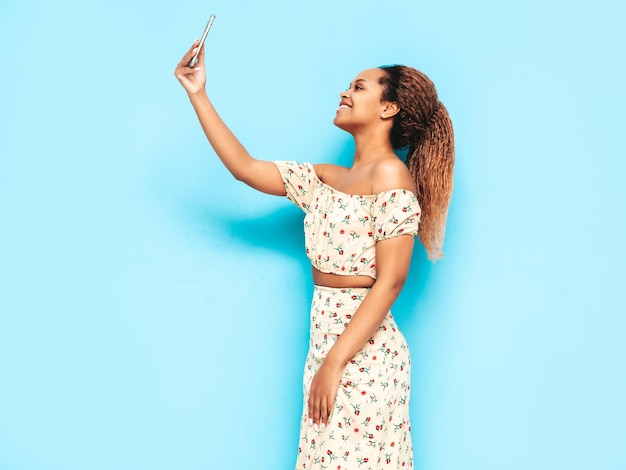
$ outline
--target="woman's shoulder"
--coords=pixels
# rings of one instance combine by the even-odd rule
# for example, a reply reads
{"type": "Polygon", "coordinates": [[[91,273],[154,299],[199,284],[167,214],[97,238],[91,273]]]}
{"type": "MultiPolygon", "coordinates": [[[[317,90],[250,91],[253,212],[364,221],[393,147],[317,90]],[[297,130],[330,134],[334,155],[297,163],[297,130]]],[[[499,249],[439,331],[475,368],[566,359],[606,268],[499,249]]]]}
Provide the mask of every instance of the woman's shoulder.
{"type": "Polygon", "coordinates": [[[372,169],[372,192],[376,194],[393,189],[404,189],[416,193],[415,183],[405,163],[395,156],[394,158],[386,158],[375,163],[372,169]]]}

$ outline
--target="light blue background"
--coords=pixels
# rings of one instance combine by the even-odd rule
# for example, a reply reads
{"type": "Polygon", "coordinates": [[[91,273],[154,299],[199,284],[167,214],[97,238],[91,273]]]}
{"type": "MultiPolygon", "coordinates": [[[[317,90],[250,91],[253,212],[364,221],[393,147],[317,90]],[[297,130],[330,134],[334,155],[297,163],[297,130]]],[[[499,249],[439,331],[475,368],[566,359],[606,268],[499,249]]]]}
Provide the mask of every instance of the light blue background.
{"type": "Polygon", "coordinates": [[[620,1],[394,1],[367,0],[170,2],[1,0],[0,9],[0,470],[289,469],[294,465],[301,401],[301,372],[306,351],[310,274],[302,249],[301,213],[286,200],[258,194],[229,177],[208,145],[172,69],[214,11],[218,16],[208,40],[208,90],[221,114],[252,153],[260,158],[349,163],[352,147],[349,136],[331,126],[340,91],[364,68],[397,62],[415,66],[432,77],[455,123],[457,148],[455,186],[443,261],[431,266],[417,249],[407,286],[394,308],[413,355],[412,419],[416,466],[418,470],[623,470],[626,466],[626,319],[623,299],[625,274],[624,112],[626,108],[623,13],[620,1]]]}

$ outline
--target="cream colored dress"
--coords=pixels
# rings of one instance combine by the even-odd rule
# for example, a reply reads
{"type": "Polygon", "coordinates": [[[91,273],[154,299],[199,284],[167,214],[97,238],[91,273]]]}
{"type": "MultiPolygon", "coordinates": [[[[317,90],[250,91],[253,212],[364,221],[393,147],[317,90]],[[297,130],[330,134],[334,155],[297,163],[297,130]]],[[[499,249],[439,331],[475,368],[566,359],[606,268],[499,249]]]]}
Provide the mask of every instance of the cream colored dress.
{"type": "MultiPolygon", "coordinates": [[[[317,431],[308,423],[307,404],[311,381],[328,353],[369,291],[365,288],[344,289],[315,286],[311,306],[310,343],[304,371],[304,404],[296,469],[336,470],[401,469],[413,468],[409,413],[410,375],[410,358],[407,344],[389,312],[376,333],[345,367],[328,425],[324,430],[317,431]]],[[[376,279],[376,242],[400,235],[416,235],[421,211],[414,194],[404,189],[389,190],[375,195],[353,195],[340,192],[321,182],[310,163],[276,161],[284,182],[288,198],[304,211],[305,243],[306,252],[314,267],[323,272],[341,275],[365,275],[376,279]]]]}

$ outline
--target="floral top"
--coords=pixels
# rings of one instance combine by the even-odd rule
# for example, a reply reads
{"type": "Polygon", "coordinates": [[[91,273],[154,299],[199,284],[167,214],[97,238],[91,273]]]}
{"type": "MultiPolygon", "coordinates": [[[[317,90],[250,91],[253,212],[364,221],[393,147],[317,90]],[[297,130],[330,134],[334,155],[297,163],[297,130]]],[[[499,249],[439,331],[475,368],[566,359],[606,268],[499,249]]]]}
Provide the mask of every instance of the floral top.
{"type": "Polygon", "coordinates": [[[312,164],[295,162],[275,161],[284,182],[287,197],[305,212],[304,224],[306,253],[313,266],[321,272],[343,275],[364,275],[376,279],[376,242],[401,235],[417,235],[420,217],[420,206],[413,192],[403,189],[393,189],[370,195],[356,195],[343,193],[322,182],[316,174],[312,164]]]}

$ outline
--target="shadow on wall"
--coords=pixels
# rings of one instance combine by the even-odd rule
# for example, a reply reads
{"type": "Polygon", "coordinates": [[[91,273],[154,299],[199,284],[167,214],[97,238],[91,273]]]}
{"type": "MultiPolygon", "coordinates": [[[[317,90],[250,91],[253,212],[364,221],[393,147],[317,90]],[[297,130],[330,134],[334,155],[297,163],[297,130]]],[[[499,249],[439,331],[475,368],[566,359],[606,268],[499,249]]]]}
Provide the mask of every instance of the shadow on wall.
{"type": "Polygon", "coordinates": [[[260,216],[249,218],[234,218],[222,220],[223,230],[234,240],[258,247],[275,251],[294,260],[301,261],[303,269],[310,269],[308,261],[304,253],[303,218],[303,213],[294,206],[288,206],[260,216]]]}
{"type": "Polygon", "coordinates": [[[209,205],[196,203],[188,204],[185,211],[199,235],[211,246],[214,242],[213,234],[219,234],[220,239],[226,240],[230,243],[239,243],[264,250],[270,250],[301,263],[303,269],[310,269],[308,261],[304,254],[303,213],[294,206],[287,206],[252,217],[245,217],[235,211],[229,211],[209,205]]]}
{"type": "Polygon", "coordinates": [[[428,260],[424,249],[416,236],[415,238],[415,245],[408,278],[407,279],[402,292],[393,307],[393,314],[400,325],[404,328],[417,324],[419,317],[426,311],[419,308],[422,299],[426,297],[432,267],[432,263],[428,260]]]}

